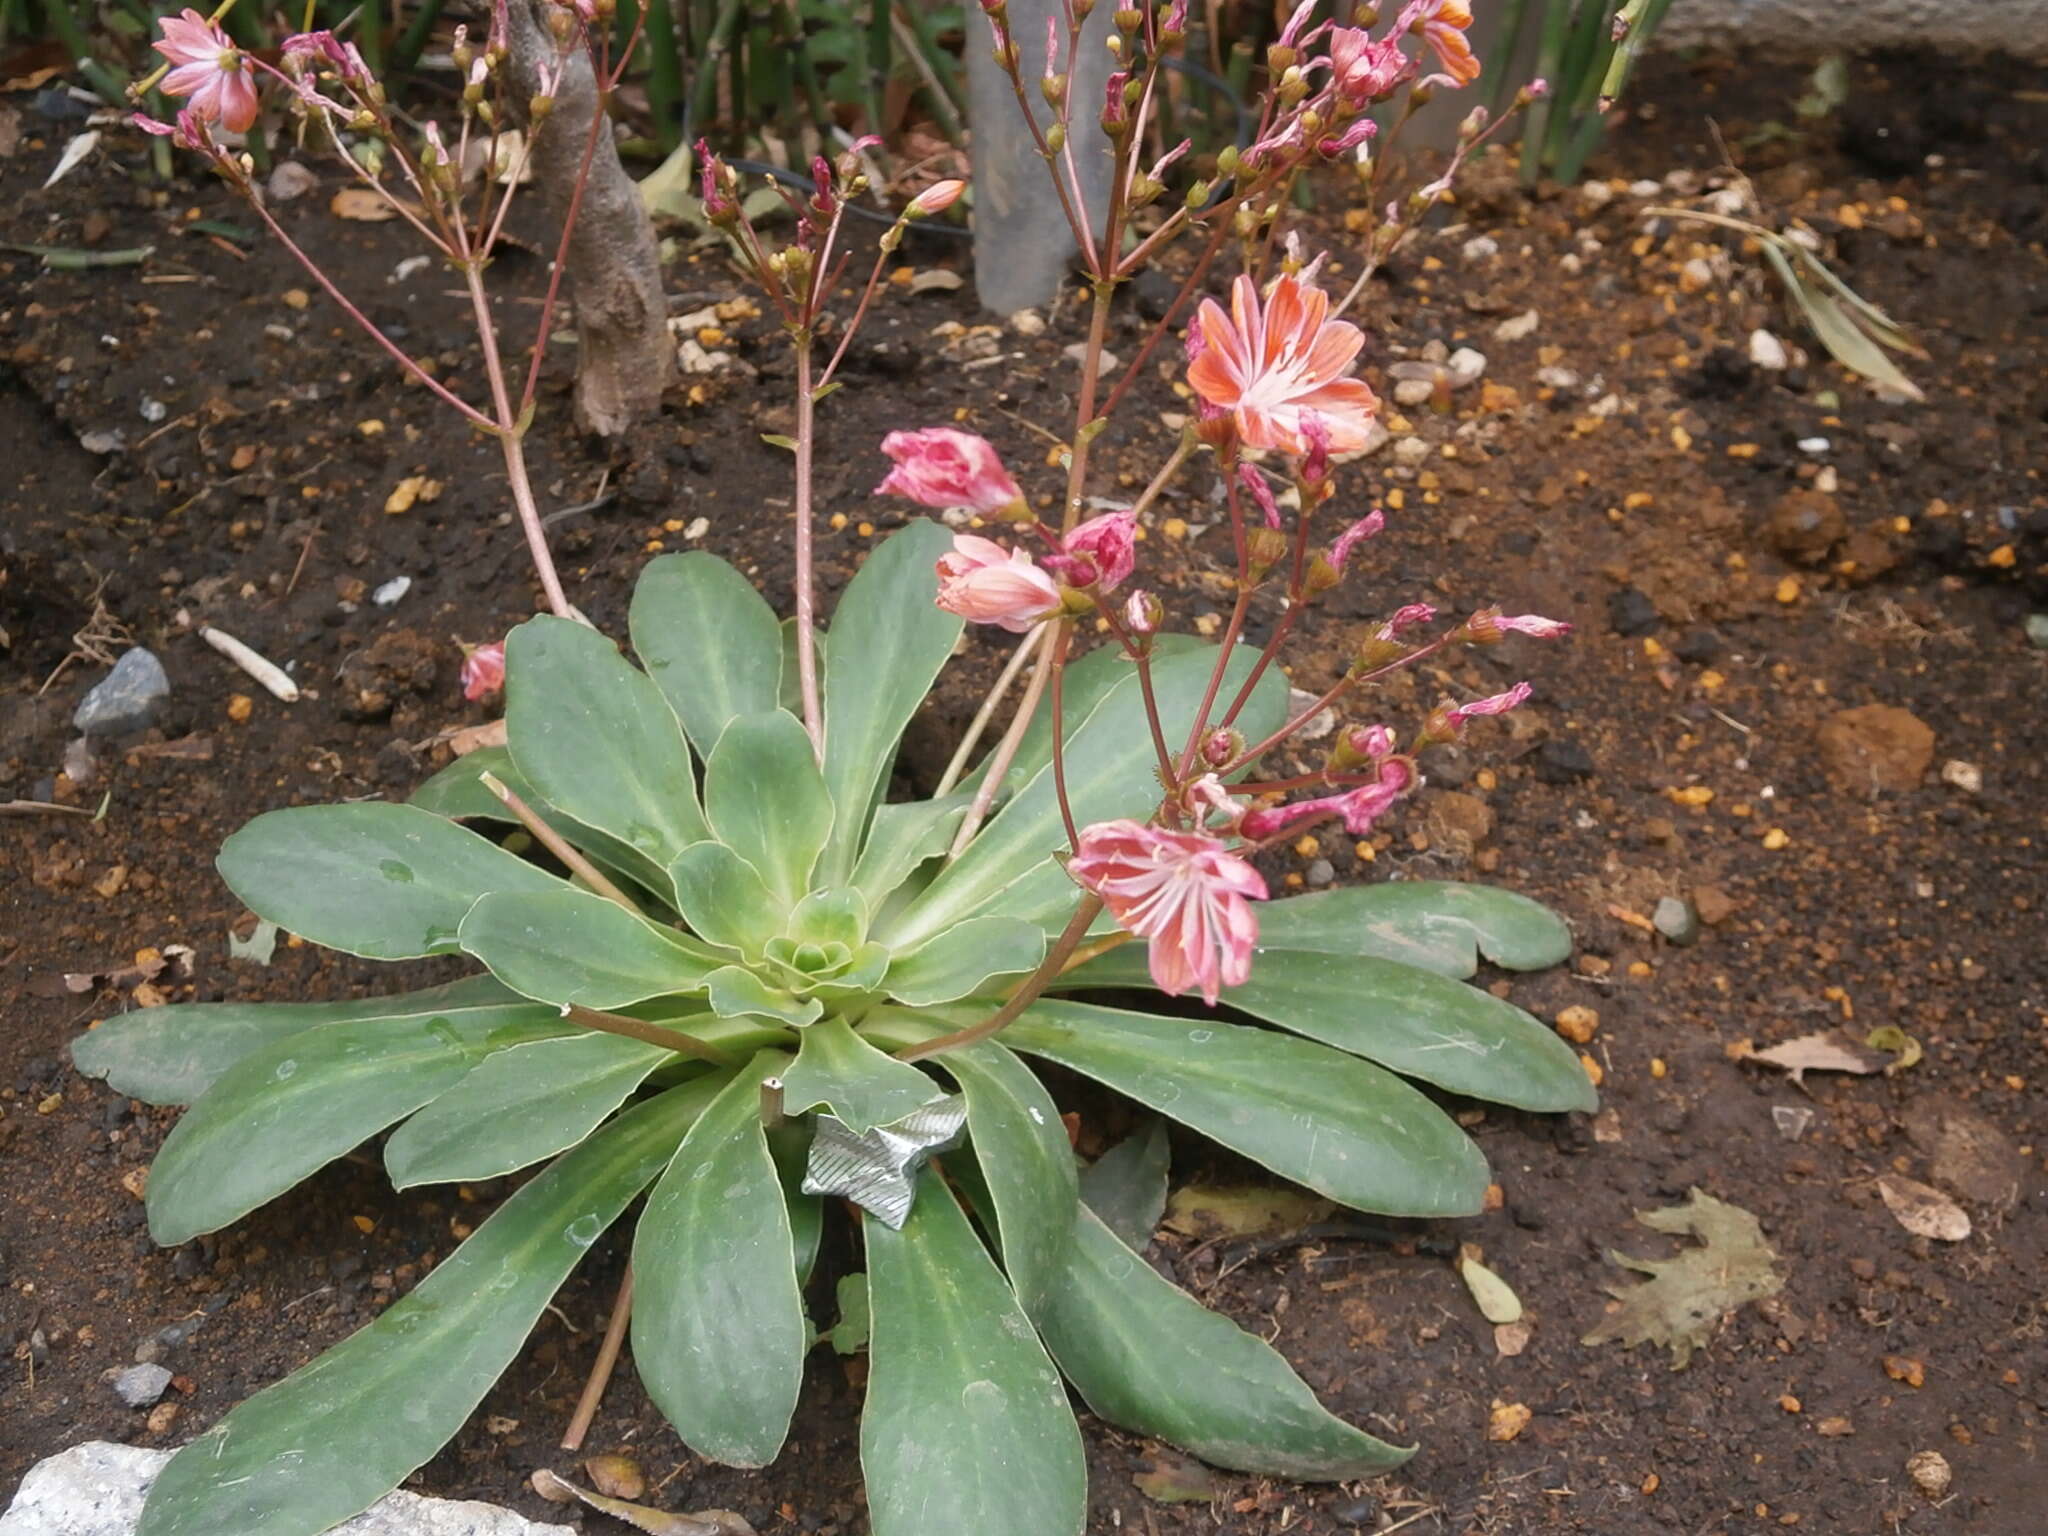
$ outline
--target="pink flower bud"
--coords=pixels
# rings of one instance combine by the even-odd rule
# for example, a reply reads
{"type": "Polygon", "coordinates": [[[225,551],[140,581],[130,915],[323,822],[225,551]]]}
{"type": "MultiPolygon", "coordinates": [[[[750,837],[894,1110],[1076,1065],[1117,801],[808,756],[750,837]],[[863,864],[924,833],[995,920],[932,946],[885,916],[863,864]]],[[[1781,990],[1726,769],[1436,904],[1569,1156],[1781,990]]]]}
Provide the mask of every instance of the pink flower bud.
{"type": "Polygon", "coordinates": [[[1200,757],[1204,764],[1215,769],[1225,768],[1242,753],[1246,745],[1243,735],[1233,728],[1219,728],[1205,736],[1200,746],[1200,757]]]}
{"type": "Polygon", "coordinates": [[[938,182],[925,189],[910,201],[906,211],[910,217],[927,217],[943,212],[955,203],[965,190],[967,183],[959,179],[950,179],[938,182]]]}
{"type": "Polygon", "coordinates": [[[1022,633],[1061,610],[1064,595],[1057,581],[1020,549],[1007,550],[993,541],[968,534],[955,534],[953,548],[936,562],[939,585],[935,605],[971,622],[994,624],[1014,633],[1022,633]]]}
{"type": "Polygon", "coordinates": [[[1444,713],[1442,723],[1455,734],[1472,718],[1502,715],[1520,706],[1532,695],[1531,685],[1525,681],[1504,692],[1452,708],[1444,713]]]}
{"type": "Polygon", "coordinates": [[[1332,545],[1328,557],[1331,567],[1341,575],[1352,552],[1358,544],[1382,531],[1385,525],[1384,512],[1375,508],[1371,513],[1356,522],[1343,532],[1332,545]]]}
{"type": "Polygon", "coordinates": [[[1261,511],[1266,527],[1276,530],[1282,528],[1282,518],[1273,493],[1262,471],[1252,464],[1244,463],[1238,466],[1238,477],[1244,488],[1250,492],[1261,511]]]}
{"type": "Polygon", "coordinates": [[[459,674],[465,698],[472,702],[479,702],[503,689],[505,670],[505,656],[503,642],[492,642],[469,650],[459,674]]]}
{"type": "Polygon", "coordinates": [[[1149,591],[1138,589],[1129,594],[1124,609],[1125,628],[1133,638],[1148,638],[1156,634],[1163,620],[1163,608],[1158,599],[1149,591]]]}
{"type": "Polygon", "coordinates": [[[1135,568],[1134,513],[1128,509],[1100,515],[1077,526],[1062,540],[1064,552],[1071,557],[1080,557],[1092,568],[1093,580],[1075,584],[1093,586],[1099,595],[1108,595],[1131,575],[1135,568]]]}
{"type": "Polygon", "coordinates": [[[1005,513],[1022,503],[1022,492],[1005,469],[994,447],[980,436],[945,426],[908,432],[892,432],[885,437],[881,447],[896,465],[876,490],[876,494],[896,494],[930,508],[966,507],[982,515],[1005,513]]]}

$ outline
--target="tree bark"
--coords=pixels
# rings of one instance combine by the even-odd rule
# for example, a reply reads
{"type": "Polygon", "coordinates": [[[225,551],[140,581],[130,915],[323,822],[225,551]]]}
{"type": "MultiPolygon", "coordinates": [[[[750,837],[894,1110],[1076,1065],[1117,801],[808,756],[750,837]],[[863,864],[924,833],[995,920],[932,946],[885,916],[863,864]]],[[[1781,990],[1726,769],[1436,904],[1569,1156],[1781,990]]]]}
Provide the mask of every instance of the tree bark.
{"type": "MultiPolygon", "coordinates": [[[[635,185],[622,167],[608,122],[600,125],[567,254],[567,290],[573,303],[579,347],[574,406],[578,427],[602,436],[616,437],[656,412],[674,365],[655,235],[635,185]]],[[[558,229],[568,213],[594,116],[602,110],[590,57],[580,47],[569,56],[550,114],[537,130],[527,124],[534,181],[558,229]]],[[[508,47],[515,81],[523,99],[536,93],[540,66],[553,60],[555,51],[546,29],[547,0],[510,0],[508,47]]]]}

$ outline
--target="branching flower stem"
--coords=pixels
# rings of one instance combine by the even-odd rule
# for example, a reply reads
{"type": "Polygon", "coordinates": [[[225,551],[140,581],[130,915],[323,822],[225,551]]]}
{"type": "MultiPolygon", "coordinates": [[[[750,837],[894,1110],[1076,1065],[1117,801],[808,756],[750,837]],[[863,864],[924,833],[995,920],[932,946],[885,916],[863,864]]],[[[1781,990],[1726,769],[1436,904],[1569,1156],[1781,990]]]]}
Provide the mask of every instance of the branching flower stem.
{"type": "Polygon", "coordinates": [[[1061,975],[1103,907],[1102,899],[1092,894],[1084,895],[1068,923],[1039,966],[987,1020],[959,1031],[909,1046],[895,1052],[899,1060],[914,1061],[979,1042],[994,1036],[1022,1015],[1054,979],[1061,975]]]}
{"type": "Polygon", "coordinates": [[[816,398],[811,376],[813,336],[807,325],[795,332],[796,393],[794,553],[795,573],[795,609],[799,686],[804,724],[819,762],[824,760],[825,726],[820,695],[816,660],[813,530],[813,466],[816,398]]]}

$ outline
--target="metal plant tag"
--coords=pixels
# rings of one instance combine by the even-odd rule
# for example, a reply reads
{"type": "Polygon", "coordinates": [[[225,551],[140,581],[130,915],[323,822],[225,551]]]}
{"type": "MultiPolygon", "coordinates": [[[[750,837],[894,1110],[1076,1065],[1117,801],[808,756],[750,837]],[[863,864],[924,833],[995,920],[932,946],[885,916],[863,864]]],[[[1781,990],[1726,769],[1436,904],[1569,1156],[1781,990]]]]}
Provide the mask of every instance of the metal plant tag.
{"type": "Polygon", "coordinates": [[[806,1193],[843,1196],[869,1211],[893,1230],[900,1230],[913,1205],[915,1171],[935,1153],[955,1144],[966,1122],[965,1098],[955,1093],[937,1099],[893,1123],[858,1134],[830,1114],[819,1114],[801,1189],[806,1193]]]}

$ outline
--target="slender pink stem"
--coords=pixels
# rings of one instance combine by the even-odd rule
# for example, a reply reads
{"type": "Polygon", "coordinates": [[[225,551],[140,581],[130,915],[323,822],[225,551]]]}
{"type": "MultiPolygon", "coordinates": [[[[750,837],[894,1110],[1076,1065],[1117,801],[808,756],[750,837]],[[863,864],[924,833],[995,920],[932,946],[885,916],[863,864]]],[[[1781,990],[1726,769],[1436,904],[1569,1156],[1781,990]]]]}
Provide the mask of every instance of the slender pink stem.
{"type": "Polygon", "coordinates": [[[990,1038],[1016,1020],[1063,970],[1104,905],[1101,898],[1091,893],[1083,896],[1068,923],[1039,966],[996,1012],[977,1025],[901,1049],[895,1054],[901,1061],[914,1061],[990,1038]]]}
{"type": "Polygon", "coordinates": [[[1251,763],[1297,731],[1348,690],[1360,684],[1378,679],[1437,653],[1448,643],[1449,637],[1443,636],[1415,649],[1407,654],[1369,672],[1344,674],[1336,683],[1265,739],[1242,752],[1220,771],[1227,775],[1251,763]]]}
{"type": "Polygon", "coordinates": [[[799,683],[804,724],[820,762],[824,759],[825,729],[817,675],[813,575],[812,485],[815,432],[815,391],[811,380],[812,338],[808,329],[798,332],[794,345],[797,375],[795,473],[795,610],[799,683]]]}
{"type": "Polygon", "coordinates": [[[817,388],[821,390],[829,384],[854,337],[864,320],[880,281],[883,268],[891,253],[886,250],[878,251],[874,265],[853,316],[842,330],[842,334],[819,380],[817,388]]]}
{"type": "Polygon", "coordinates": [[[1071,626],[1061,623],[1056,626],[1050,641],[1052,650],[1050,686],[1051,760],[1055,792],[1070,850],[1078,851],[1079,834],[1075,824],[1066,784],[1064,753],[1063,689],[1065,665],[1071,638],[1071,626]]]}
{"type": "Polygon", "coordinates": [[[550,337],[562,279],[567,265],[570,242],[577,223],[600,132],[608,121],[607,106],[610,91],[595,84],[596,96],[592,118],[577,176],[572,188],[532,348],[531,358],[520,400],[520,416],[524,414],[535,398],[548,342],[550,337]]]}

